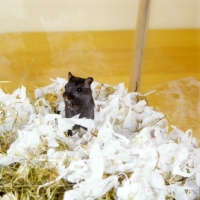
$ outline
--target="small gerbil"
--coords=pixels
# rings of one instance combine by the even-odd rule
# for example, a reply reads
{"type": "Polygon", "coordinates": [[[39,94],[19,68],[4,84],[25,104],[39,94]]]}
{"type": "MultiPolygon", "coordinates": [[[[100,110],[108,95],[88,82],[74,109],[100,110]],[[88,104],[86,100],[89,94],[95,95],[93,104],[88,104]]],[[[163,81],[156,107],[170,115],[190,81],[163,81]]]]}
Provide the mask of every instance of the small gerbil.
{"type": "MultiPolygon", "coordinates": [[[[69,71],[68,76],[68,82],[65,86],[65,91],[63,94],[63,96],[65,104],[65,116],[66,118],[70,118],[78,114],[80,114],[79,118],[83,118],[84,117],[90,119],[94,119],[94,105],[95,107],[94,101],[92,96],[91,83],[93,82],[93,78],[92,77],[84,78],[76,77],[71,74],[69,71]]],[[[73,128],[74,131],[75,127],[78,128],[76,124],[73,128]]]]}

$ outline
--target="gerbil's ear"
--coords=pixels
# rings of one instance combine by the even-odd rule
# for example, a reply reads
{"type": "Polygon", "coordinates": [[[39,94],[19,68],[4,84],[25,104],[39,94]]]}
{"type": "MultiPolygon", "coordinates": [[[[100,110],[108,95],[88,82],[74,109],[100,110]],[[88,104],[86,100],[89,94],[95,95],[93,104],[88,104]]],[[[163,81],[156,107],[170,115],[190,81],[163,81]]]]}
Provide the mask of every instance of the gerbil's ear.
{"type": "Polygon", "coordinates": [[[72,77],[74,76],[72,75],[70,71],[68,74],[68,80],[72,77]]]}
{"type": "Polygon", "coordinates": [[[88,77],[85,81],[85,87],[88,88],[89,88],[92,82],[93,82],[93,78],[92,77],[88,77]]]}

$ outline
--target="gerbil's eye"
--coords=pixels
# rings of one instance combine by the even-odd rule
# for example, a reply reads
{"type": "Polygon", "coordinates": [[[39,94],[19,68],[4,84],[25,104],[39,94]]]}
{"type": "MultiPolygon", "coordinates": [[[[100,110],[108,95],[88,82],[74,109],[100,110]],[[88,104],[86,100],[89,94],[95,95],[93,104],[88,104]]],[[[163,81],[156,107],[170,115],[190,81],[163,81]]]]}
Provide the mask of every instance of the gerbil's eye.
{"type": "Polygon", "coordinates": [[[79,92],[83,91],[82,90],[82,88],[78,87],[77,90],[79,92]]]}

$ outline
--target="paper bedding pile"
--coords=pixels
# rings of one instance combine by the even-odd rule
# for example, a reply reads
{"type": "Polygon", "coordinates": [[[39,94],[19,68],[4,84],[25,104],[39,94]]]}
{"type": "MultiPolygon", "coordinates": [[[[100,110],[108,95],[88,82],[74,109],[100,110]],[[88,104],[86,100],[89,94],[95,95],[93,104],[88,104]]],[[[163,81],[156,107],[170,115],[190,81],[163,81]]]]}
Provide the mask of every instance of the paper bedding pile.
{"type": "MultiPolygon", "coordinates": [[[[95,120],[83,119],[76,117],[68,119],[64,118],[63,88],[67,81],[58,77],[51,85],[35,90],[35,100],[27,97],[26,88],[22,86],[11,94],[7,94],[0,90],[0,130],[1,136],[0,169],[0,187],[1,199],[17,199],[24,194],[22,190],[13,190],[14,186],[20,188],[14,184],[19,180],[29,180],[31,171],[35,167],[38,173],[42,167],[55,174],[39,184],[26,181],[26,188],[35,186],[35,199],[47,199],[53,197],[53,193],[62,193],[61,197],[57,194],[57,198],[68,200],[98,199],[141,200],[169,199],[192,200],[200,198],[200,151],[197,140],[192,135],[192,131],[188,130],[184,133],[174,126],[172,131],[168,134],[168,122],[163,113],[157,112],[147,104],[145,97],[138,93],[128,93],[123,84],[115,86],[105,85],[95,82],[91,85],[95,102],[95,120]],[[5,177],[5,167],[16,166],[15,172],[18,176],[10,184],[9,180],[2,182],[5,177]],[[66,136],[67,130],[72,128],[75,123],[88,128],[86,132],[80,131],[71,137],[66,136]],[[56,183],[67,184],[62,189],[55,192],[56,183]],[[54,114],[53,109],[61,110],[61,114],[54,114]]],[[[27,195],[33,195],[30,191],[27,195]]]]}

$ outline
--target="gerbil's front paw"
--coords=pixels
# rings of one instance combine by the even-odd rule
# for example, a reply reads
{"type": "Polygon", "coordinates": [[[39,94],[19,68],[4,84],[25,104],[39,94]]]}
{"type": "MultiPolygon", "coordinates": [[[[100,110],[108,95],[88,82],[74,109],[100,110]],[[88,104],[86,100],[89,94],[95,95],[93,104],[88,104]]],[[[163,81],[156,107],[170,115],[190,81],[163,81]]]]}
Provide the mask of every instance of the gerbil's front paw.
{"type": "Polygon", "coordinates": [[[66,101],[67,105],[68,108],[72,111],[78,110],[77,109],[81,106],[80,105],[76,105],[76,104],[70,101],[66,101]]]}
{"type": "Polygon", "coordinates": [[[67,132],[68,136],[72,136],[73,134],[72,130],[68,130],[67,132]]]}

